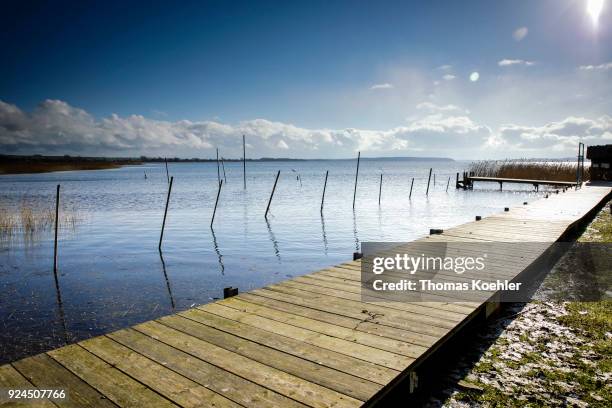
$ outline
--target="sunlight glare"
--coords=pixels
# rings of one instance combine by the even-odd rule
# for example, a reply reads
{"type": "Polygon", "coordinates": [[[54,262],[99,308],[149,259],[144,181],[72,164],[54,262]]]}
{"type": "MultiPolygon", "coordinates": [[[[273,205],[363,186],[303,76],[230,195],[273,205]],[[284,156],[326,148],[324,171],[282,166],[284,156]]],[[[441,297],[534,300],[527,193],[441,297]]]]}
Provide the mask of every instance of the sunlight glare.
{"type": "Polygon", "coordinates": [[[599,17],[604,5],[604,0],[588,0],[587,7],[587,11],[589,15],[590,15],[594,25],[598,24],[599,17]]]}

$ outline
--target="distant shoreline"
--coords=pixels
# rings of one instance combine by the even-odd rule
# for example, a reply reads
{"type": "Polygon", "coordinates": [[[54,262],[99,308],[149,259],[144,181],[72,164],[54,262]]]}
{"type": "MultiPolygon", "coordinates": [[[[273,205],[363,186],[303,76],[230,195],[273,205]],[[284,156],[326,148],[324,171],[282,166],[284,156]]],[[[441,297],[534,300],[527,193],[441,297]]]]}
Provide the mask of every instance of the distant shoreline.
{"type": "MultiPolygon", "coordinates": [[[[87,157],[73,156],[49,156],[35,155],[29,156],[7,155],[0,155],[0,174],[6,175],[15,174],[30,174],[63,171],[94,170],[102,170],[119,168],[126,165],[140,165],[146,163],[164,163],[167,159],[167,163],[205,163],[216,162],[216,159],[208,159],[194,158],[190,159],[153,157],[142,156],[138,158],[87,157]]],[[[361,160],[367,161],[372,160],[395,161],[399,160],[416,162],[435,161],[451,162],[455,160],[449,158],[427,157],[362,157],[361,160]]],[[[354,160],[356,159],[305,159],[283,158],[269,158],[265,157],[257,159],[246,159],[247,162],[288,162],[354,160]]],[[[225,162],[242,162],[242,159],[221,159],[225,162]]]]}

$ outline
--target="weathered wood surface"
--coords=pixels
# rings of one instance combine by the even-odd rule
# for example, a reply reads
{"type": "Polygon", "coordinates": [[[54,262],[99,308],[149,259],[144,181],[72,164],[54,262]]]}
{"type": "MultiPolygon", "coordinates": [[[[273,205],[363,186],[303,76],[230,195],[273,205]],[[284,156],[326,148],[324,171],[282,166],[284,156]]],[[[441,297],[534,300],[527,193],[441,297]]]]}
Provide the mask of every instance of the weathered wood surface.
{"type": "MultiPolygon", "coordinates": [[[[463,299],[456,302],[362,302],[360,289],[360,261],[352,261],[223,300],[208,304],[14,362],[0,367],[0,388],[65,388],[70,397],[63,401],[38,401],[29,406],[100,407],[182,406],[187,407],[354,407],[373,402],[415,369],[439,346],[452,338],[457,331],[487,305],[463,299]]],[[[586,186],[522,206],[415,241],[410,245],[423,245],[430,242],[535,242],[534,246],[521,255],[499,253],[490,273],[506,279],[517,276],[548,247],[537,243],[552,243],[603,200],[612,190],[607,186],[586,186]]],[[[439,279],[458,281],[479,275],[440,274],[439,279]]]]}
{"type": "Polygon", "coordinates": [[[548,185],[564,187],[575,186],[576,182],[561,181],[549,180],[525,179],[507,178],[495,177],[473,176],[467,176],[468,181],[480,181],[491,182],[514,183],[518,183],[538,185],[548,185]]]}

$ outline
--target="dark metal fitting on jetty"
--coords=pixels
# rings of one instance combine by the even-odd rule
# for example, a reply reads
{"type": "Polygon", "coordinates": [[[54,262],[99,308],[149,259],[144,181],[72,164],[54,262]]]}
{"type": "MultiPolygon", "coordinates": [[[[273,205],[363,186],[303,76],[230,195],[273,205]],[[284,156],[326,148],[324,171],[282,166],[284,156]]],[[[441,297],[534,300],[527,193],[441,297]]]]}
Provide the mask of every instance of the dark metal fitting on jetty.
{"type": "Polygon", "coordinates": [[[235,288],[230,286],[223,289],[224,299],[238,295],[238,288],[235,288]]]}

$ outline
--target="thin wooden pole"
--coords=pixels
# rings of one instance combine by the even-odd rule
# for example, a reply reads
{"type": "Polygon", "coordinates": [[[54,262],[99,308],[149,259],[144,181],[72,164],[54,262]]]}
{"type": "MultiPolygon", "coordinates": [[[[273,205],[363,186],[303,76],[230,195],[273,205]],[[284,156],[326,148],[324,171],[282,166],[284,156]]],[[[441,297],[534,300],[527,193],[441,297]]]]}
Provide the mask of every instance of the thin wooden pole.
{"type": "Polygon", "coordinates": [[[216,148],[216,159],[217,167],[218,179],[218,183],[219,185],[221,181],[220,174],[219,156],[219,150],[220,149],[216,148]]]}
{"type": "Polygon", "coordinates": [[[59,213],[59,202],[60,190],[60,186],[58,183],[56,190],[56,202],[55,221],[55,225],[54,248],[54,264],[53,269],[55,275],[57,272],[58,249],[58,235],[59,213]]]}
{"type": "Polygon", "coordinates": [[[169,183],[170,181],[168,167],[167,158],[165,158],[165,165],[167,176],[167,182],[169,183]]]}
{"type": "Polygon", "coordinates": [[[446,192],[448,192],[448,190],[450,182],[450,175],[447,182],[446,192]]]}
{"type": "Polygon", "coordinates": [[[383,180],[383,174],[381,173],[380,177],[379,194],[379,198],[378,203],[380,207],[381,201],[382,184],[383,180]]]}
{"type": "Polygon", "coordinates": [[[273,188],[270,196],[268,204],[266,210],[265,214],[265,218],[267,221],[267,217],[271,203],[275,190],[280,174],[280,170],[278,170],[273,188]]]}
{"type": "Polygon", "coordinates": [[[434,172],[433,177],[433,185],[435,188],[436,182],[436,175],[434,172]]]}
{"type": "Polygon", "coordinates": [[[226,174],[224,166],[224,160],[225,159],[221,158],[221,162],[225,183],[227,183],[226,174]]]}
{"type": "Polygon", "coordinates": [[[245,135],[243,135],[243,173],[244,189],[246,189],[246,154],[245,139],[245,135]]]}
{"type": "Polygon", "coordinates": [[[320,210],[322,216],[323,213],[324,201],[326,189],[326,185],[327,183],[329,170],[326,171],[324,186],[322,196],[321,205],[320,210]]]}
{"type": "Polygon", "coordinates": [[[360,152],[358,152],[357,165],[356,170],[355,183],[354,190],[353,209],[355,208],[356,192],[357,188],[358,176],[359,170],[360,156],[360,152]]]}
{"type": "Polygon", "coordinates": [[[219,184],[218,191],[216,198],[214,209],[212,217],[210,226],[212,230],[217,207],[222,186],[223,184],[223,180],[221,180],[219,184]]]}
{"type": "Polygon", "coordinates": [[[410,191],[409,195],[409,199],[411,198],[413,187],[414,182],[414,178],[413,176],[411,183],[410,191]]]}
{"type": "Polygon", "coordinates": [[[168,190],[167,197],[164,214],[162,226],[159,243],[158,248],[161,252],[161,248],[163,237],[165,226],[167,215],[169,203],[173,181],[173,177],[174,176],[170,177],[170,181],[168,190]]]}
{"type": "Polygon", "coordinates": [[[432,173],[432,168],[430,168],[429,174],[427,187],[426,194],[427,196],[428,194],[429,189],[432,173]]]}

